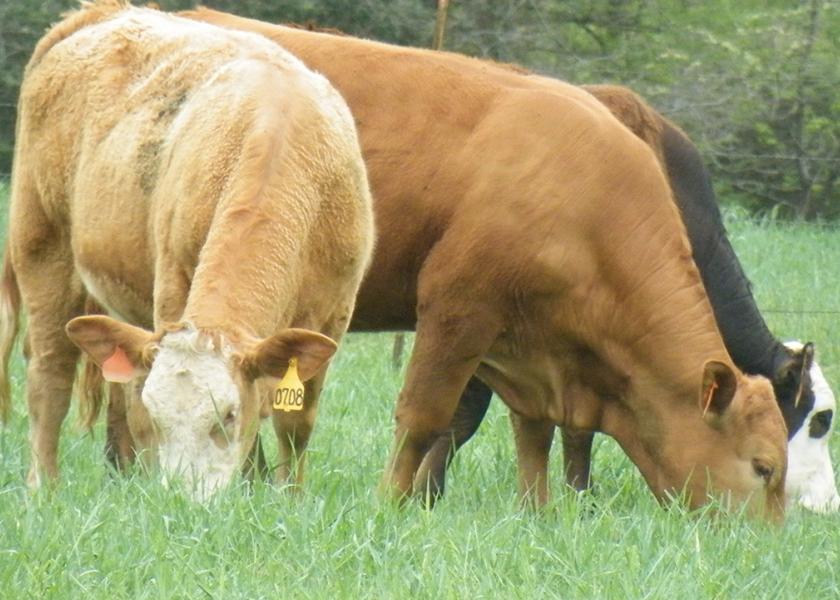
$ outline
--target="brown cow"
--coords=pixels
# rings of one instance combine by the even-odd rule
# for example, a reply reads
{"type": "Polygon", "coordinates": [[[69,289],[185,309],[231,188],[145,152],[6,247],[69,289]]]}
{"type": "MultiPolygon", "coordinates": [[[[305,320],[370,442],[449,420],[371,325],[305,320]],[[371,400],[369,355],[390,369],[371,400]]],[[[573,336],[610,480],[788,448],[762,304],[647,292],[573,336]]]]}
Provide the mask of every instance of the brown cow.
{"type": "MultiPolygon", "coordinates": [[[[313,422],[325,364],[348,325],[360,281],[373,248],[372,206],[355,128],[346,104],[324,78],[307,70],[298,59],[260,36],[227,30],[115,1],[87,4],[51,29],[36,47],[22,84],[12,187],[9,244],[11,262],[29,318],[27,390],[33,458],[28,480],[33,487],[58,475],[56,451],[60,425],[67,411],[80,346],[101,367],[106,379],[122,383],[145,378],[140,409],[148,412],[155,427],[138,434],[156,450],[165,475],[182,474],[196,497],[203,497],[229,480],[253,443],[265,389],[295,362],[308,391],[305,407],[289,416],[274,412],[283,465],[305,445],[313,422]],[[123,321],[104,316],[81,317],[86,292],[123,321]]],[[[4,310],[2,341],[13,336],[16,316],[4,310]]],[[[14,305],[14,281],[7,281],[3,306],[14,305]]],[[[292,380],[284,390],[296,390],[301,382],[292,380]]]]}
{"type": "MultiPolygon", "coordinates": [[[[726,346],[735,364],[746,373],[762,375],[771,380],[788,432],[788,458],[786,480],[786,500],[820,512],[836,510],[840,505],[828,448],[833,413],[836,409],[834,395],[814,357],[813,345],[796,342],[783,343],[772,335],[760,313],[750,290],[750,285],[728,240],[709,174],[698,151],[687,136],[629,89],[611,85],[585,85],[585,89],[610,109],[621,122],[654,149],[666,173],[690,240],[694,260],[700,272],[726,346]]],[[[430,496],[442,494],[446,466],[456,450],[468,440],[475,431],[488,407],[493,390],[474,377],[467,386],[448,431],[436,441],[424,459],[415,479],[430,483],[430,496]]],[[[585,490],[590,482],[590,456],[593,433],[563,429],[563,455],[568,485],[585,490]]]]}
{"type": "Polygon", "coordinates": [[[769,514],[781,514],[785,465],[785,427],[767,379],[745,377],[733,367],[716,326],[669,189],[654,153],[588,93],[561,83],[524,76],[479,60],[276,26],[208,10],[185,13],[187,17],[264,34],[299,56],[308,66],[324,73],[346,98],[357,121],[374,197],[380,231],[378,251],[359,297],[353,325],[358,329],[407,329],[417,326],[415,346],[397,408],[394,445],[383,483],[396,497],[412,492],[413,476],[429,444],[448,426],[463,388],[474,372],[496,390],[513,410],[522,489],[545,501],[547,450],[555,423],[586,430],[601,430],[617,438],[659,498],[685,486],[693,506],[705,502],[710,491],[731,491],[735,499],[767,504],[769,514]]]}

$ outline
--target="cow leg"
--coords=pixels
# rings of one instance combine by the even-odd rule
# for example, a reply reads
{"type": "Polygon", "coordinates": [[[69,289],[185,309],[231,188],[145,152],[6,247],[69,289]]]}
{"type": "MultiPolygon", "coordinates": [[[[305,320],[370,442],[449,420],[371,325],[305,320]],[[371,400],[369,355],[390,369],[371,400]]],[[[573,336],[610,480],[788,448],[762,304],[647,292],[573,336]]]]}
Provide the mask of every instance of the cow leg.
{"type": "Polygon", "coordinates": [[[286,483],[298,486],[302,485],[304,477],[305,451],[315,423],[320,394],[324,383],[326,368],[304,384],[304,410],[288,412],[273,410],[273,422],[278,441],[279,462],[275,472],[275,480],[281,484],[286,483]]]}
{"type": "Polygon", "coordinates": [[[107,419],[105,455],[116,471],[123,472],[134,462],[135,456],[134,441],[128,425],[125,392],[121,384],[110,383],[108,387],[108,402],[106,411],[107,419]]]}
{"type": "MultiPolygon", "coordinates": [[[[432,293],[428,295],[434,298],[442,296],[442,301],[433,305],[421,301],[418,310],[419,315],[414,348],[410,359],[405,383],[399,398],[395,414],[396,426],[393,445],[382,483],[382,490],[390,496],[401,499],[411,494],[414,477],[422,459],[434,441],[444,434],[452,420],[460,396],[483,356],[497,336],[499,325],[493,314],[459,313],[459,304],[441,290],[439,295],[432,293]]],[[[458,295],[461,291],[455,284],[447,290],[458,295]]]]}
{"type": "Polygon", "coordinates": [[[561,427],[563,447],[565,477],[567,485],[580,492],[590,489],[592,485],[591,474],[591,452],[594,436],[594,432],[561,427]]]}
{"type": "MultiPolygon", "coordinates": [[[[104,392],[107,388],[106,419],[106,431],[105,458],[117,472],[125,472],[133,463],[135,459],[134,441],[129,430],[126,413],[126,399],[123,385],[105,382],[100,367],[88,357],[82,356],[83,368],[79,383],[78,396],[81,410],[86,409],[90,416],[88,426],[92,428],[94,419],[98,414],[103,401],[104,392]]],[[[84,309],[86,315],[107,314],[106,310],[91,296],[87,296],[84,309]]]]}
{"type": "Polygon", "coordinates": [[[75,275],[70,251],[51,246],[47,252],[42,250],[29,261],[25,251],[20,254],[22,261],[16,266],[23,299],[29,313],[28,329],[29,357],[27,368],[27,399],[30,421],[31,463],[27,478],[28,487],[35,489],[42,485],[44,477],[54,481],[58,478],[57,452],[61,426],[69,408],[79,351],[64,333],[64,326],[69,320],[82,314],[84,299],[81,284],[75,275]]]}
{"type": "Polygon", "coordinates": [[[524,504],[533,503],[535,507],[545,506],[549,498],[548,459],[554,435],[555,424],[551,421],[540,419],[529,419],[511,410],[510,416],[513,429],[519,468],[519,484],[520,498],[524,504]]]}
{"type": "MultiPolygon", "coordinates": [[[[323,368],[319,373],[304,384],[304,410],[288,412],[273,410],[273,422],[278,441],[279,462],[275,472],[276,482],[293,484],[297,487],[302,486],[304,478],[305,451],[315,424],[320,396],[323,386],[327,368],[323,368]]],[[[353,301],[334,312],[319,330],[339,343],[345,333],[353,310],[353,301]]],[[[313,328],[311,323],[296,323],[295,326],[313,328]]]]}
{"type": "Polygon", "coordinates": [[[156,433],[145,407],[142,403],[141,394],[144,380],[127,384],[109,384],[109,401],[107,407],[107,421],[105,454],[108,461],[119,471],[124,471],[139,459],[146,470],[152,469],[156,461],[155,454],[157,443],[156,433]]]}
{"type": "Polygon", "coordinates": [[[457,450],[473,436],[484,417],[489,406],[493,391],[474,375],[469,381],[460,399],[448,429],[434,441],[431,448],[422,461],[414,481],[414,490],[426,494],[428,503],[432,504],[444,494],[446,471],[457,450]]]}
{"type": "MultiPolygon", "coordinates": [[[[117,387],[118,403],[110,402],[108,412],[109,442],[114,442],[120,455],[130,446],[131,461],[139,458],[142,467],[148,472],[154,469],[157,463],[158,434],[146,408],[142,401],[142,390],[145,383],[145,377],[141,377],[123,386],[110,385],[111,395],[117,387]],[[124,412],[125,428],[119,421],[120,412],[124,412]],[[112,403],[115,409],[112,414],[112,403]]],[[[177,253],[167,244],[155,263],[153,327],[165,323],[177,323],[182,317],[188,295],[191,281],[174,257],[177,253]]]]}
{"type": "Polygon", "coordinates": [[[146,377],[142,377],[121,387],[125,405],[125,415],[129,437],[132,443],[134,457],[139,460],[141,465],[147,472],[155,468],[157,464],[157,452],[158,440],[157,433],[147,410],[141,399],[141,394],[146,377]]]}

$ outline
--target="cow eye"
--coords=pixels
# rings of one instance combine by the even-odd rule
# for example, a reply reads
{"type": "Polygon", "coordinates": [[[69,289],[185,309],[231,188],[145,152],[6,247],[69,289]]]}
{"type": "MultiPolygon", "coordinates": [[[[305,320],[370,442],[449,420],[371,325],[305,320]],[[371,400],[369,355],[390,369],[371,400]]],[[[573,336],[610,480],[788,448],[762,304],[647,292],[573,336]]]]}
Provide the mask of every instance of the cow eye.
{"type": "Polygon", "coordinates": [[[830,431],[833,417],[833,412],[831,409],[827,409],[814,414],[809,425],[809,436],[812,438],[820,438],[826,435],[830,431]]]}
{"type": "Polygon", "coordinates": [[[766,485],[767,483],[768,485],[774,473],[774,468],[764,461],[759,459],[752,459],[752,465],[755,472],[758,476],[765,480],[766,485]]]}

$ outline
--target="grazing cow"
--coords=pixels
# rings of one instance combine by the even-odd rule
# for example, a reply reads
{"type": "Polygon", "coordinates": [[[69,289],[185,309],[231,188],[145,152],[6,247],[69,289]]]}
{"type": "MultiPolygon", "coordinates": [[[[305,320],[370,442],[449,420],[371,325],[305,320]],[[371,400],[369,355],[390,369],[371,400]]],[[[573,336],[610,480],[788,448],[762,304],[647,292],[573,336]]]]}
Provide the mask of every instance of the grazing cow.
{"type": "Polygon", "coordinates": [[[260,36],[223,29],[111,0],[88,4],[59,23],[40,41],[27,68],[21,90],[12,187],[9,245],[11,271],[18,281],[5,279],[2,341],[6,349],[15,329],[15,282],[28,315],[29,358],[27,376],[32,452],[28,483],[35,487],[58,474],[56,450],[60,426],[67,410],[80,347],[101,368],[106,380],[123,383],[144,380],[141,407],[151,420],[143,442],[155,449],[165,477],[180,475],[196,498],[203,498],[229,480],[252,446],[267,388],[286,372],[277,396],[301,401],[301,380],[306,381],[307,399],[295,413],[274,412],[283,468],[291,454],[302,452],[311,428],[326,363],[348,325],[373,242],[372,206],[355,127],[346,105],[326,79],[307,70],[298,59],[260,36]],[[86,293],[119,318],[81,316],[86,293]]]}
{"type": "Polygon", "coordinates": [[[488,63],[464,57],[280,27],[204,9],[183,14],[195,19],[265,34],[332,79],[354,112],[372,185],[380,236],[374,260],[358,299],[353,325],[359,330],[416,329],[416,340],[396,412],[394,444],[383,481],[384,489],[401,498],[413,491],[413,479],[425,451],[449,425],[460,396],[473,372],[495,389],[513,411],[522,492],[545,502],[547,455],[555,423],[615,436],[659,499],[684,488],[693,507],[706,502],[708,493],[727,492],[772,516],[781,515],[786,454],[785,426],[766,379],[743,376],[732,364],[719,333],[668,185],[653,152],[586,91],[558,82],[549,85],[488,63]]]}
{"type": "MultiPolygon", "coordinates": [[[[787,499],[815,511],[833,511],[840,507],[828,446],[836,400],[814,357],[813,344],[783,343],[771,334],[754,300],[746,277],[728,239],[709,175],[697,150],[685,134],[659,114],[629,89],[616,86],[584,86],[632,131],[654,149],[665,169],[691,243],[693,256],[700,272],[728,351],[736,365],[747,373],[764,376],[771,380],[788,429],[787,499]]],[[[437,440],[425,458],[417,477],[432,481],[434,495],[442,493],[446,466],[456,450],[472,436],[486,412],[492,393],[488,386],[473,377],[463,395],[449,432],[437,440]]],[[[593,433],[565,428],[563,432],[564,459],[568,484],[578,489],[590,486],[590,458],[593,433]]]]}

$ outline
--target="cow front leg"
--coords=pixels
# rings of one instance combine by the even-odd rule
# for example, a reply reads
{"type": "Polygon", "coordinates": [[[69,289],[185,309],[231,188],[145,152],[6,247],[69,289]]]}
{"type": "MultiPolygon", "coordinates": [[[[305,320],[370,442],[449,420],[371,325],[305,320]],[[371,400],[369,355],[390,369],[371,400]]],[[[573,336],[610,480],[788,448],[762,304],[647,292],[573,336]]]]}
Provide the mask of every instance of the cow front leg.
{"type": "MultiPolygon", "coordinates": [[[[286,412],[272,408],[274,428],[278,441],[279,462],[275,472],[276,481],[281,484],[292,484],[296,490],[303,484],[306,450],[316,421],[320,397],[328,367],[324,367],[311,380],[304,382],[304,405],[302,410],[286,412]]],[[[354,300],[343,304],[335,310],[319,328],[310,321],[295,322],[295,326],[316,329],[339,343],[346,332],[354,305],[354,300]]]]}
{"type": "Polygon", "coordinates": [[[431,448],[424,457],[415,478],[414,489],[427,497],[429,503],[432,504],[444,494],[446,472],[458,449],[472,437],[477,430],[487,411],[492,395],[492,390],[474,375],[469,381],[459,400],[458,405],[447,430],[434,441],[431,448]]]}
{"type": "Polygon", "coordinates": [[[323,386],[326,370],[324,369],[309,381],[304,383],[304,405],[302,410],[289,412],[273,409],[273,421],[278,443],[279,461],[275,473],[276,483],[293,485],[293,490],[298,489],[304,479],[305,453],[316,420],[320,394],[323,386]]]}
{"type": "Polygon", "coordinates": [[[491,316],[472,313],[458,313],[457,308],[444,306],[442,310],[427,305],[420,313],[414,347],[409,363],[406,380],[399,397],[395,413],[396,428],[391,452],[383,478],[381,489],[387,495],[401,500],[412,493],[414,478],[423,457],[435,440],[445,433],[451,422],[460,397],[469,379],[475,371],[481,359],[494,340],[499,329],[497,322],[491,316]]]}
{"type": "Polygon", "coordinates": [[[591,474],[591,452],[594,436],[594,432],[561,427],[564,458],[565,477],[567,485],[580,492],[590,489],[592,485],[591,474]]]}
{"type": "Polygon", "coordinates": [[[157,467],[157,451],[159,440],[158,432],[142,400],[142,391],[145,380],[144,376],[129,384],[120,386],[124,400],[128,434],[132,442],[132,446],[135,459],[139,459],[140,466],[149,473],[157,467]]]}
{"type": "Polygon", "coordinates": [[[544,506],[548,501],[550,492],[549,487],[548,468],[549,456],[554,434],[555,425],[552,421],[541,419],[529,419],[511,410],[510,416],[514,434],[519,470],[519,493],[523,505],[532,504],[538,508],[544,506]]]}
{"type": "Polygon", "coordinates": [[[128,425],[125,391],[122,384],[108,383],[108,401],[106,411],[107,418],[105,454],[107,459],[117,472],[124,472],[134,463],[135,457],[134,441],[128,425]]]}

